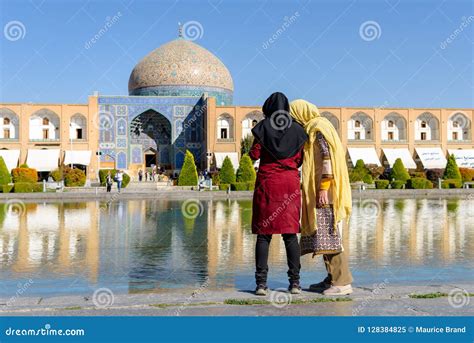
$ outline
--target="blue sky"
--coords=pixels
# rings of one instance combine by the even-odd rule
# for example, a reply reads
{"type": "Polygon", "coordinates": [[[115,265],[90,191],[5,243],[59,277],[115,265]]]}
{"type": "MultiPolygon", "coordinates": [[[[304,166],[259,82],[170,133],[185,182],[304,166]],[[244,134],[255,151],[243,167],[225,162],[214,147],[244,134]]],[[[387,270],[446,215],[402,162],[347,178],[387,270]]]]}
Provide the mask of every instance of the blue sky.
{"type": "Polygon", "coordinates": [[[107,95],[126,95],[129,74],[136,63],[153,49],[177,37],[177,23],[198,22],[199,37],[194,41],[217,55],[228,67],[234,79],[234,105],[260,105],[272,91],[284,91],[290,99],[305,98],[321,106],[432,107],[474,107],[473,69],[474,17],[473,1],[360,0],[356,1],[225,1],[221,0],[187,1],[115,0],[87,1],[35,0],[0,0],[0,23],[3,34],[0,38],[0,102],[85,103],[94,90],[107,95]],[[119,17],[97,42],[86,48],[86,44],[114,15],[119,17]],[[291,21],[284,31],[276,32],[286,21],[291,21]],[[276,36],[271,44],[267,41],[276,36]]]}

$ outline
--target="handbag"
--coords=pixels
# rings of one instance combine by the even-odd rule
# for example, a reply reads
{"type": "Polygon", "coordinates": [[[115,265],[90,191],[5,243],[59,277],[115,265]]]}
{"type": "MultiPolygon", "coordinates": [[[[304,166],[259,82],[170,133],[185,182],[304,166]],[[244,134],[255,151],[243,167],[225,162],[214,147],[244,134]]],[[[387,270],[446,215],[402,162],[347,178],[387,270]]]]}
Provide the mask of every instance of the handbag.
{"type": "Polygon", "coordinates": [[[317,209],[316,214],[317,230],[312,236],[302,236],[300,240],[301,256],[312,252],[313,256],[321,254],[337,254],[343,251],[342,240],[342,232],[340,223],[335,224],[335,219],[332,205],[327,205],[317,209]]]}

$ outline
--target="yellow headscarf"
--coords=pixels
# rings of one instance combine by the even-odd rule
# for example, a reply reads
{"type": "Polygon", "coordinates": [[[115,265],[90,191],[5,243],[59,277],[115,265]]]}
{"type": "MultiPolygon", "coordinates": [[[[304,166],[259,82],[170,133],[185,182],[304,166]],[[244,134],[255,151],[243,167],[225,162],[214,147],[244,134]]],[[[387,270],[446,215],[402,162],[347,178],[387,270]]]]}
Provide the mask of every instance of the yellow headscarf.
{"type": "Polygon", "coordinates": [[[309,138],[304,147],[304,156],[302,172],[302,181],[303,185],[302,194],[302,218],[301,229],[302,235],[306,236],[314,234],[317,230],[316,215],[317,191],[316,176],[321,166],[316,165],[314,152],[316,135],[317,131],[321,132],[329,146],[333,178],[331,185],[331,189],[333,200],[333,206],[335,218],[335,224],[340,221],[346,218],[348,221],[352,208],[351,190],[345,156],[345,152],[337,132],[328,119],[320,116],[318,108],[314,105],[304,100],[299,99],[291,102],[290,107],[291,116],[304,127],[309,138]]]}

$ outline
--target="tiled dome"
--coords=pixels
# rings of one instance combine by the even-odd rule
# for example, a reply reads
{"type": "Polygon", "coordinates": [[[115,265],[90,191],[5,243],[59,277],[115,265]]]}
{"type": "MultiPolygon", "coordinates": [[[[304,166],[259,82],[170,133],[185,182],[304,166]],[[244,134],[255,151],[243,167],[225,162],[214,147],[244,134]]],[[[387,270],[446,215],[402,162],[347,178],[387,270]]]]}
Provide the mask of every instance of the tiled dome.
{"type": "Polygon", "coordinates": [[[193,88],[198,89],[203,88],[205,92],[209,89],[229,93],[233,93],[233,81],[229,71],[223,63],[214,55],[204,48],[188,40],[182,38],[178,38],[157,48],[141,60],[134,68],[130,76],[128,87],[130,95],[159,95],[160,88],[174,89],[184,86],[183,89],[193,88]]]}

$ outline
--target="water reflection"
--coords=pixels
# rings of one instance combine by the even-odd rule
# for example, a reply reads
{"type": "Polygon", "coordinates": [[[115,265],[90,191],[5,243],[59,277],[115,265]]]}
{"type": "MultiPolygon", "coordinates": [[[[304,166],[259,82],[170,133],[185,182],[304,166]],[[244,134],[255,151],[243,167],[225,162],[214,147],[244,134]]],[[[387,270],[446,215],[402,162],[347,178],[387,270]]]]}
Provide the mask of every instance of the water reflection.
{"type": "MultiPolygon", "coordinates": [[[[34,280],[31,293],[68,293],[85,292],[99,286],[109,287],[118,292],[157,291],[174,287],[192,287],[207,282],[213,287],[235,287],[249,289],[253,287],[254,239],[250,229],[251,200],[202,201],[202,214],[194,218],[182,216],[182,202],[162,200],[150,201],[136,201],[26,204],[25,212],[19,215],[10,211],[0,217],[0,276],[2,280],[1,294],[14,294],[19,281],[30,278],[34,280]]],[[[350,255],[351,267],[359,284],[372,284],[388,277],[391,282],[431,282],[449,280],[472,281],[474,223],[472,219],[474,200],[387,199],[381,202],[355,199],[352,220],[344,230],[344,244],[350,255]]],[[[271,281],[278,286],[286,284],[286,264],[285,249],[280,237],[276,236],[270,249],[271,281]]],[[[323,277],[323,266],[319,259],[303,258],[303,283],[318,281],[323,277]]]]}

